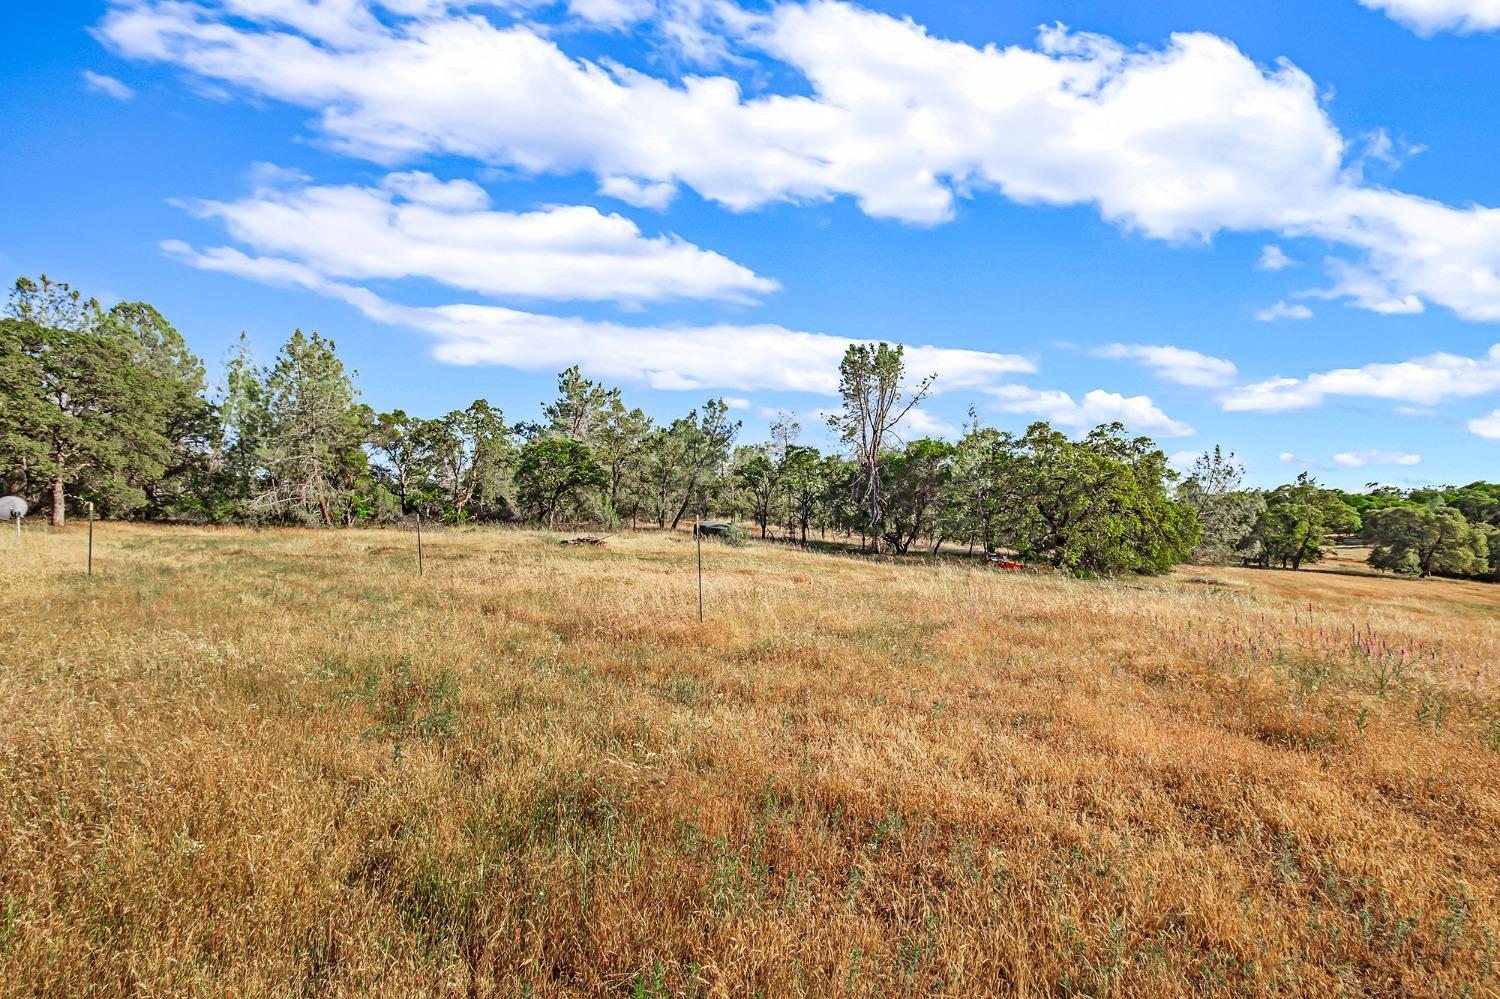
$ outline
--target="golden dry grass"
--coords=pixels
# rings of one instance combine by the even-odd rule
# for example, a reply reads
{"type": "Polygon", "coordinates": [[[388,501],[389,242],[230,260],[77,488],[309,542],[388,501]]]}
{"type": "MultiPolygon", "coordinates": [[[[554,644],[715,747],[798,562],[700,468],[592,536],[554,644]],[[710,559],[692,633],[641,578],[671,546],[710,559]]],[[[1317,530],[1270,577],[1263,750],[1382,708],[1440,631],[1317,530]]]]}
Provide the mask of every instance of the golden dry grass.
{"type": "Polygon", "coordinates": [[[83,532],[31,533],[23,550],[0,550],[7,615],[0,633],[0,994],[21,995],[1061,995],[1496,995],[1500,981],[1500,587],[1315,573],[1191,570],[1168,579],[1089,583],[954,564],[880,564],[771,546],[707,547],[709,623],[696,623],[691,541],[684,536],[616,536],[605,549],[562,549],[544,534],[462,530],[429,538],[427,578],[416,581],[408,534],[172,529],[105,525],[94,579],[82,577],[83,532]]]}

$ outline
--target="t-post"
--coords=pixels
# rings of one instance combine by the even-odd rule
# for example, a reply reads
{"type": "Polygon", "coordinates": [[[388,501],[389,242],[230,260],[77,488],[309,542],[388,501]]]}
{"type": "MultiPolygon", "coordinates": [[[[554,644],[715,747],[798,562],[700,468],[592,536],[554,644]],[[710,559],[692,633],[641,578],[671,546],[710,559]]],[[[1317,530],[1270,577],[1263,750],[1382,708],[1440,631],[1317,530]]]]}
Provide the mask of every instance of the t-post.
{"type": "Polygon", "coordinates": [[[93,574],[92,564],[93,560],[93,535],[94,513],[94,502],[87,502],[88,528],[87,555],[87,574],[91,577],[93,574]]]}
{"type": "Polygon", "coordinates": [[[698,614],[700,625],[704,620],[703,593],[702,533],[701,528],[701,519],[695,518],[694,530],[697,554],[698,614]]]}
{"type": "Polygon", "coordinates": [[[419,512],[416,513],[416,541],[419,573],[419,577],[423,575],[424,570],[421,531],[421,516],[419,512]]]}

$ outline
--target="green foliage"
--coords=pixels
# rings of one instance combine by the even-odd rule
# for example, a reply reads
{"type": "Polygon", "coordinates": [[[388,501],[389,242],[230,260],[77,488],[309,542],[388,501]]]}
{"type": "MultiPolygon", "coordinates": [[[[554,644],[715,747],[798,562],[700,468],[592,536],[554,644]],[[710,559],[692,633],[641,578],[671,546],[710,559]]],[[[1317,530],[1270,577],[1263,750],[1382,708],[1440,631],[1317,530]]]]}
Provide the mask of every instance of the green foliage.
{"type": "Polygon", "coordinates": [[[858,343],[849,345],[840,366],[841,411],[829,418],[829,426],[852,452],[860,473],[860,490],[868,517],[866,526],[874,551],[880,551],[884,532],[884,510],[882,494],[882,466],[893,428],[927,396],[937,375],[926,377],[907,394],[903,386],[905,373],[904,348],[881,342],[876,344],[858,343]]]}
{"type": "Polygon", "coordinates": [[[956,522],[949,533],[967,537],[971,547],[977,542],[985,553],[995,552],[997,532],[1005,512],[1006,495],[1005,478],[1008,439],[997,430],[982,426],[975,411],[970,409],[971,426],[956,446],[953,458],[953,485],[949,499],[949,515],[956,522]]]}
{"type": "Polygon", "coordinates": [[[1260,491],[1243,489],[1244,469],[1232,452],[1227,455],[1216,445],[1213,450],[1198,456],[1187,478],[1177,489],[1177,499],[1194,510],[1201,529],[1200,541],[1191,554],[1193,561],[1200,564],[1228,564],[1234,560],[1266,506],[1265,496],[1260,491]]]}
{"type": "Polygon", "coordinates": [[[1464,576],[1486,574],[1489,569],[1489,539],[1485,529],[1469,523],[1459,509],[1438,504],[1393,506],[1375,510],[1366,515],[1362,536],[1374,546],[1367,560],[1376,568],[1427,577],[1435,573],[1464,576]]]}
{"type": "Polygon", "coordinates": [[[225,363],[219,392],[208,398],[203,366],[179,331],[149,303],[129,302],[109,308],[47,277],[17,280],[0,331],[0,488],[47,501],[58,524],[68,502],[92,501],[103,515],[219,522],[274,521],[348,525],[412,515],[451,522],[528,518],[671,527],[705,516],[736,516],[792,541],[839,533],[881,552],[957,543],[989,552],[1003,550],[1080,575],[1164,571],[1182,559],[1298,567],[1321,558],[1332,538],[1364,529],[1373,565],[1403,573],[1500,579],[1500,483],[1404,490],[1372,484],[1361,494],[1325,489],[1306,476],[1268,492],[1245,489],[1241,464],[1218,448],[1201,456],[1180,486],[1155,443],[1106,425],[1077,440],[1040,422],[1019,436],[982,426],[975,413],[960,440],[900,439],[894,428],[929,393],[934,376],[910,383],[901,346],[865,342],[849,346],[840,365],[841,410],[828,421],[845,450],[830,455],[798,442],[801,426],[789,412],[773,419],[768,443],[734,449],[740,427],[721,398],[662,425],[623,403],[621,391],[586,378],[576,366],[563,371],[539,422],[511,423],[486,399],[434,418],[364,407],[331,339],[294,330],[269,368],[257,367],[244,335],[225,363]]]}
{"type": "Polygon", "coordinates": [[[0,466],[13,489],[49,496],[53,524],[63,524],[67,496],[95,502],[102,514],[119,515],[148,507],[152,499],[144,484],[162,483],[173,471],[179,448],[190,432],[204,427],[200,399],[202,375],[175,331],[150,307],[123,305],[107,313],[66,285],[44,278],[39,282],[19,278],[0,328],[0,395],[7,403],[0,411],[0,466]]]}
{"type": "Polygon", "coordinates": [[[585,510],[591,492],[607,486],[609,477],[586,444],[568,437],[542,436],[527,443],[521,450],[516,475],[519,502],[526,513],[554,527],[559,516],[577,515],[585,510]]]}
{"type": "Polygon", "coordinates": [[[791,444],[784,449],[780,478],[787,506],[788,534],[795,526],[802,542],[806,543],[809,529],[818,512],[819,505],[825,489],[824,475],[828,472],[823,457],[815,447],[791,444]]]}
{"type": "Polygon", "coordinates": [[[718,497],[723,484],[721,473],[727,463],[741,424],[728,418],[728,408],[722,399],[713,399],[697,410],[648,435],[643,446],[643,491],[646,510],[659,526],[676,528],[688,514],[704,516],[718,497]]]}
{"type": "Polygon", "coordinates": [[[1302,565],[1320,561],[1335,536],[1355,534],[1361,527],[1359,514],[1345,502],[1338,491],[1320,487],[1308,473],[1302,473],[1294,483],[1281,486],[1266,495],[1266,505],[1249,536],[1242,544],[1242,552],[1247,561],[1265,567],[1277,565],[1283,568],[1299,569],[1302,565]]]}
{"type": "Polygon", "coordinates": [[[277,516],[314,520],[331,527],[336,518],[347,524],[354,520],[352,497],[360,479],[368,473],[368,458],[364,450],[373,416],[367,407],[356,405],[354,384],[335,353],[335,344],[314,332],[309,336],[296,329],[264,380],[265,402],[265,429],[259,456],[267,474],[251,505],[277,516]]]}
{"type": "Polygon", "coordinates": [[[906,553],[919,538],[933,538],[936,546],[943,540],[939,514],[952,477],[953,446],[941,440],[923,438],[908,443],[903,451],[886,455],[881,473],[886,487],[885,541],[898,553],[906,553]]]}
{"type": "Polygon", "coordinates": [[[763,448],[745,447],[737,451],[732,468],[733,485],[737,486],[745,500],[744,509],[758,526],[762,538],[766,538],[772,504],[780,486],[779,470],[763,448]]]}
{"type": "Polygon", "coordinates": [[[998,440],[999,488],[1004,492],[1006,517],[998,531],[1000,539],[1024,558],[1045,560],[1053,566],[1084,575],[1124,572],[1160,573],[1186,557],[1200,536],[1193,510],[1166,494],[1171,475],[1166,456],[1148,438],[1128,438],[1118,423],[1099,427],[1078,442],[1042,423],[1036,423],[1019,439],[1002,434],[998,440]]]}

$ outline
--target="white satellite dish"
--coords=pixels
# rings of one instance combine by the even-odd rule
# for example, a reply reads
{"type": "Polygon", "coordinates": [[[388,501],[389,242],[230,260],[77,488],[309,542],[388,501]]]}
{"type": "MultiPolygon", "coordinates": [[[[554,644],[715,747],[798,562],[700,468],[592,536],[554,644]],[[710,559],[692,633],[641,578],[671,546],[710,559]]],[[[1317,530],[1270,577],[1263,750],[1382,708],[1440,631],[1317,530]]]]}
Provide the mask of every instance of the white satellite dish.
{"type": "Polygon", "coordinates": [[[0,520],[9,521],[13,520],[15,524],[16,544],[20,546],[21,534],[21,523],[30,508],[24,499],[11,495],[0,497],[0,520]]]}

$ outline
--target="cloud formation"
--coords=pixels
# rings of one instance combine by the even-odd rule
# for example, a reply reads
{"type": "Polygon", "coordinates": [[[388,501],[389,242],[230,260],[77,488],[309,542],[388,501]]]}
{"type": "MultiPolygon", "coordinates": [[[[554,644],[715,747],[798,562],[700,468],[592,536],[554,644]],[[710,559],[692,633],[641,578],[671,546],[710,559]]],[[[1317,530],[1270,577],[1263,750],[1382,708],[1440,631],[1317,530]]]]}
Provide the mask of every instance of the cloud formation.
{"type": "Polygon", "coordinates": [[[1474,358],[1442,352],[1397,363],[1377,363],[1313,374],[1300,378],[1277,377],[1236,387],[1222,397],[1223,408],[1228,411],[1286,411],[1319,405],[1329,396],[1377,398],[1399,402],[1408,405],[1430,406],[1453,400],[1500,391],[1500,344],[1493,345],[1485,355],[1474,358]]]}
{"type": "Polygon", "coordinates": [[[1500,409],[1496,409],[1487,416],[1472,419],[1467,422],[1467,429],[1472,433],[1480,437],[1492,440],[1500,440],[1500,409]]]}
{"type": "Polygon", "coordinates": [[[1333,456],[1334,465],[1344,468],[1359,468],[1371,465],[1388,465],[1411,466],[1419,464],[1421,460],[1420,455],[1399,451],[1366,448],[1357,450],[1337,453],[1333,456]]]}
{"type": "Polygon", "coordinates": [[[1314,314],[1310,308],[1301,304],[1288,304],[1284,300],[1276,302],[1273,306],[1257,311],[1255,318],[1260,322],[1271,322],[1285,319],[1296,320],[1303,320],[1312,318],[1314,314]]]}
{"type": "MultiPolygon", "coordinates": [[[[198,251],[180,241],[166,244],[167,252],[194,267],[277,285],[298,287],[347,302],[373,321],[421,330],[434,338],[433,356],[442,361],[462,365],[492,364],[537,371],[552,371],[576,363],[593,376],[665,389],[723,389],[803,391],[833,396],[838,390],[838,366],[851,339],[819,333],[796,331],[775,324],[688,326],[638,326],[540,314],[492,305],[466,304],[414,307],[393,303],[368,289],[336,281],[297,261],[248,255],[230,247],[198,251]]],[[[917,345],[906,348],[909,370],[939,373],[938,390],[972,389],[992,385],[1011,375],[1035,372],[1035,365],[1018,355],[917,345]]]]}
{"type": "Polygon", "coordinates": [[[983,389],[996,400],[995,408],[1003,412],[1034,417],[1062,427],[1079,430],[1117,421],[1136,432],[1166,438],[1189,436],[1197,432],[1188,424],[1172,419],[1144,395],[1130,397],[1098,389],[1088,391],[1079,401],[1061,390],[1040,390],[1013,384],[983,389]]]}
{"type": "Polygon", "coordinates": [[[84,69],[81,75],[87,88],[95,92],[100,93],[120,101],[126,101],[132,99],[135,95],[134,89],[116,78],[84,69]]]}
{"type": "Polygon", "coordinates": [[[346,280],[421,278],[484,295],[556,300],[600,300],[635,303],[675,299],[749,300],[777,289],[778,284],[728,259],[671,235],[646,237],[632,220],[585,206],[556,205],[529,212],[492,211],[486,190],[467,180],[442,181],[424,172],[391,173],[374,186],[311,186],[262,169],[263,181],[249,197],[236,201],[189,201],[183,205],[196,216],[220,220],[235,239],[257,253],[298,261],[328,277],[346,280]]]}
{"type": "Polygon", "coordinates": [[[1237,373],[1236,366],[1230,361],[1180,347],[1113,343],[1094,349],[1095,356],[1108,359],[1126,359],[1141,363],[1163,379],[1187,386],[1212,388],[1227,386],[1233,382],[1237,373]]]}
{"type": "Polygon", "coordinates": [[[1269,244],[1264,246],[1256,265],[1257,269],[1265,271],[1280,271],[1297,263],[1287,255],[1279,245],[1269,244]]]}
{"type": "MultiPolygon", "coordinates": [[[[562,47],[567,35],[523,20],[498,24],[461,0],[385,0],[383,19],[357,0],[226,0],[202,5],[171,0],[115,0],[96,32],[117,54],[175,66],[213,84],[311,109],[323,139],[348,153],[391,164],[440,153],[532,173],[592,173],[602,193],[660,208],[683,185],[736,211],[781,202],[851,197],[871,216],[935,225],[952,217],[958,197],[994,190],[1017,202],[1095,206],[1104,219],[1161,240],[1203,240],[1227,230],[1319,238],[1338,247],[1339,280],[1329,293],[1378,312],[1412,312],[1431,302],[1472,320],[1500,320],[1500,211],[1479,206],[1457,207],[1363,182],[1349,144],[1327,116],[1313,80],[1288,61],[1260,66],[1222,37],[1199,32],[1174,34],[1157,48],[1131,48],[1100,36],[1049,27],[1033,46],[980,47],[935,37],[918,24],[831,0],[775,4],[762,14],[704,2],[686,20],[700,45],[772,61],[806,84],[804,93],[750,92],[732,75],[655,76],[630,67],[570,56],[562,47]]],[[[630,17],[637,4],[596,2],[573,6],[596,23],[630,17]]]]}
{"type": "Polygon", "coordinates": [[[1500,3],[1495,0],[1359,0],[1363,6],[1381,11],[1419,34],[1429,37],[1443,31],[1466,33],[1490,31],[1500,28],[1500,3]]]}

